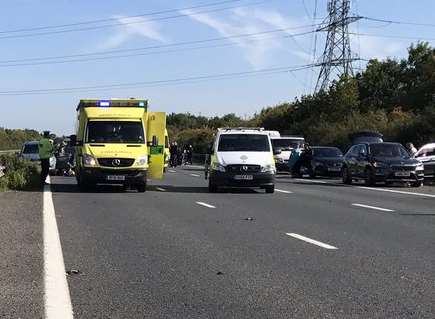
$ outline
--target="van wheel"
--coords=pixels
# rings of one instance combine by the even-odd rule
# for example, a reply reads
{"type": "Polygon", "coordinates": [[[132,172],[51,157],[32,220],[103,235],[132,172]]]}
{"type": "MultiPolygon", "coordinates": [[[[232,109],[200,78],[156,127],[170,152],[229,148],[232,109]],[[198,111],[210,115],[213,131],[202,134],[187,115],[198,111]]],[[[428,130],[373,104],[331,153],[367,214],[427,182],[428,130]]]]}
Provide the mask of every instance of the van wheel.
{"type": "Polygon", "coordinates": [[[413,182],[412,181],[411,186],[416,188],[418,187],[421,187],[423,184],[423,182],[421,181],[415,181],[417,182],[413,182]]]}
{"type": "Polygon", "coordinates": [[[342,181],[344,184],[351,185],[352,183],[352,177],[347,167],[343,167],[342,172],[342,181]]]}
{"type": "Polygon", "coordinates": [[[218,191],[218,187],[210,180],[212,179],[209,179],[208,189],[210,193],[216,193],[218,191]]]}
{"type": "Polygon", "coordinates": [[[273,185],[271,186],[266,186],[265,189],[266,193],[274,193],[275,189],[275,186],[273,185]]]}
{"type": "Polygon", "coordinates": [[[371,187],[376,185],[376,182],[374,173],[372,169],[368,168],[366,168],[364,176],[365,181],[365,185],[371,187]]]}

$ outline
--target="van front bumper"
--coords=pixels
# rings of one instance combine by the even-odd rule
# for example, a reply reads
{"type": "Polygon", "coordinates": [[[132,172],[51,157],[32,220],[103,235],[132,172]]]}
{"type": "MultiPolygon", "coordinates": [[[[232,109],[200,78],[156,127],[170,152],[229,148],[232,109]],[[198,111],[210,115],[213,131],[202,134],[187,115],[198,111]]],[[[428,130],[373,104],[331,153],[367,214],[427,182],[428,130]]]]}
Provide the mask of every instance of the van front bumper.
{"type": "Polygon", "coordinates": [[[87,183],[92,184],[115,184],[134,185],[138,185],[145,184],[147,180],[147,170],[137,170],[139,169],[131,170],[124,169],[122,170],[116,170],[100,168],[82,168],[80,174],[80,178],[87,183]]]}
{"type": "Polygon", "coordinates": [[[209,177],[211,182],[215,185],[219,187],[260,187],[273,186],[275,182],[275,174],[271,173],[264,173],[258,172],[246,174],[252,176],[252,180],[242,179],[238,179],[235,177],[241,175],[227,172],[214,171],[212,170],[209,177]]]}

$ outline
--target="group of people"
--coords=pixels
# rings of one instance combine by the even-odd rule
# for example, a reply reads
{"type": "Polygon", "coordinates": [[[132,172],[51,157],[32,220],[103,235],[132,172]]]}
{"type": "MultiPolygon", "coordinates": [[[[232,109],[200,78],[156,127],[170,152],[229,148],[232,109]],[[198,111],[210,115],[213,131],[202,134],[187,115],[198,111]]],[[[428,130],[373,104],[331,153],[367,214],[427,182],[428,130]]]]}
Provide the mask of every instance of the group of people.
{"type": "Polygon", "coordinates": [[[178,142],[173,142],[170,146],[169,151],[170,149],[170,165],[171,167],[175,167],[179,165],[192,165],[193,149],[192,145],[186,145],[183,147],[179,147],[177,143],[178,142]]]}
{"type": "Polygon", "coordinates": [[[293,149],[290,156],[288,163],[289,169],[293,177],[300,177],[302,176],[301,172],[301,168],[304,167],[308,170],[312,170],[311,162],[313,158],[313,153],[312,149],[308,143],[304,143],[293,149]]]}

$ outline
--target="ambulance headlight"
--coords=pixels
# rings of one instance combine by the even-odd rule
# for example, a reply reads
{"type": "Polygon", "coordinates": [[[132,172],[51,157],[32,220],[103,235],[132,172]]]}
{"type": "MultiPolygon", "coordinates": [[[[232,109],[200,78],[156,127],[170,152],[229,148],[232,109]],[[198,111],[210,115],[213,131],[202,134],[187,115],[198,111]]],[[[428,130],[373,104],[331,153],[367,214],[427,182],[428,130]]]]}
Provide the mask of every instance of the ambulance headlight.
{"type": "Polygon", "coordinates": [[[142,166],[146,165],[148,162],[148,155],[145,155],[138,157],[136,161],[136,164],[142,166]]]}
{"type": "Polygon", "coordinates": [[[261,167],[261,172],[266,173],[270,173],[275,174],[275,166],[270,164],[268,164],[261,167]]]}
{"type": "Polygon", "coordinates": [[[226,170],[225,166],[219,163],[213,163],[212,166],[212,170],[218,171],[221,172],[226,172],[226,170]]]}
{"type": "Polygon", "coordinates": [[[88,166],[96,166],[97,164],[97,160],[92,155],[88,154],[83,154],[83,165],[88,166]]]}

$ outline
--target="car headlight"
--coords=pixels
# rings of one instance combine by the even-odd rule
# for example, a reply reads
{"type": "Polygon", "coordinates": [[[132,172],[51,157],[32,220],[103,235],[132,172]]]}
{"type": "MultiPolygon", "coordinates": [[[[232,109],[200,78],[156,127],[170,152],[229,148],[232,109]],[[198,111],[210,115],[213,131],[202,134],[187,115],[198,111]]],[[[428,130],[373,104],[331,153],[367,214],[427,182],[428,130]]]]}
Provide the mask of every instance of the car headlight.
{"type": "Polygon", "coordinates": [[[390,167],[386,164],[382,162],[374,162],[373,165],[375,168],[387,168],[390,167]]]}
{"type": "Polygon", "coordinates": [[[216,163],[216,162],[212,164],[212,170],[223,172],[226,172],[226,170],[225,166],[219,163],[216,163]]]}
{"type": "Polygon", "coordinates": [[[424,170],[424,165],[422,164],[418,164],[416,168],[417,171],[421,171],[424,170]]]}
{"type": "Polygon", "coordinates": [[[88,166],[96,166],[97,164],[97,160],[92,155],[88,154],[83,154],[83,165],[88,166]]]}
{"type": "Polygon", "coordinates": [[[314,167],[320,166],[324,166],[325,164],[325,163],[318,161],[313,161],[312,163],[314,167]]]}
{"type": "Polygon", "coordinates": [[[141,155],[143,156],[139,156],[136,160],[136,165],[144,166],[145,165],[148,163],[148,155],[141,155]]]}
{"type": "Polygon", "coordinates": [[[273,173],[274,175],[275,171],[275,166],[271,164],[268,164],[261,167],[261,172],[265,173],[268,172],[273,173]]]}

